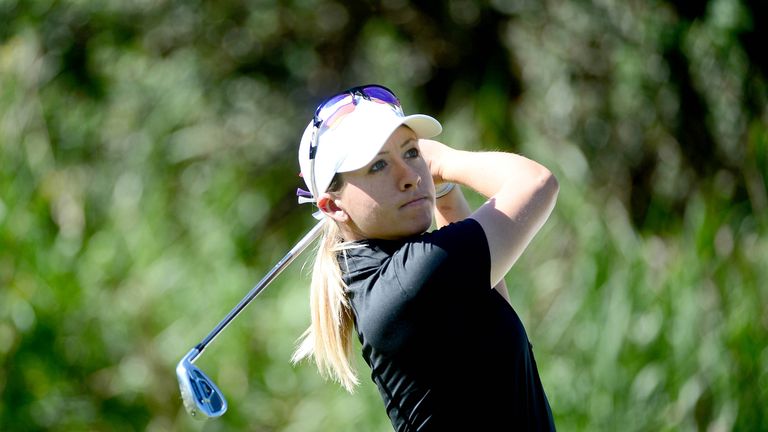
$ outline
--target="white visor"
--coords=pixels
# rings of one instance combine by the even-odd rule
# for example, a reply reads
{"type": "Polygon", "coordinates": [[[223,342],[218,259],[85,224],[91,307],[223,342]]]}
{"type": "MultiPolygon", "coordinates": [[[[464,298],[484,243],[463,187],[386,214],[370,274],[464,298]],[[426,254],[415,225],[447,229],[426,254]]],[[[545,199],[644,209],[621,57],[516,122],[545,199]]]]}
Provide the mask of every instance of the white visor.
{"type": "Polygon", "coordinates": [[[312,170],[309,155],[314,126],[311,120],[302,136],[299,151],[299,162],[303,179],[314,198],[326,191],[336,173],[353,171],[368,165],[398,126],[404,125],[412,129],[418,138],[431,138],[442,132],[442,126],[437,120],[429,116],[421,114],[402,116],[389,105],[361,99],[357,104],[354,110],[341,118],[328,130],[322,124],[318,130],[320,134],[315,156],[314,171],[314,178],[317,191],[313,190],[311,178],[312,170]]]}

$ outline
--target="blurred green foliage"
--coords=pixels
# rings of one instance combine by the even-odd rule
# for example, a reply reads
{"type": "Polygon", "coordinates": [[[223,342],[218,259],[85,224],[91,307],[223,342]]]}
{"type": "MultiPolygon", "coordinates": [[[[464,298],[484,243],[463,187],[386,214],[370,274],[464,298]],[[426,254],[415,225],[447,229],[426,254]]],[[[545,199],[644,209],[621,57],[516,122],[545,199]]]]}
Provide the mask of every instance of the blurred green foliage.
{"type": "Polygon", "coordinates": [[[295,340],[309,322],[307,298],[308,272],[300,259],[247,309],[198,362],[227,394],[231,410],[219,420],[197,423],[183,411],[174,374],[175,364],[313,224],[309,209],[296,206],[293,190],[301,184],[295,154],[301,131],[322,96],[351,85],[378,81],[398,91],[408,112],[427,112],[444,121],[443,142],[465,149],[511,149],[543,162],[559,176],[561,192],[556,212],[508,277],[511,298],[528,329],[557,423],[561,430],[768,430],[768,55],[763,47],[768,23],[767,3],[754,0],[656,1],[407,0],[346,2],[323,0],[130,1],[0,0],[0,430],[251,430],[310,431],[391,429],[374,387],[366,379],[355,396],[321,380],[311,364],[289,365],[295,340]]]}

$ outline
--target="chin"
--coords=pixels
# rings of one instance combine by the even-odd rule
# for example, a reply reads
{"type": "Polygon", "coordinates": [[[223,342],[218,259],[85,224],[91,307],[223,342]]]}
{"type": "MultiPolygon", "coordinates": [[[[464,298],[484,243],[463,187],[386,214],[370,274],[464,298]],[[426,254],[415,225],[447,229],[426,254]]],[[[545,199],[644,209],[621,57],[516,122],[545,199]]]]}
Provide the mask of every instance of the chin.
{"type": "Polygon", "coordinates": [[[402,217],[399,219],[390,219],[388,224],[382,221],[378,221],[372,225],[365,225],[360,232],[369,233],[361,237],[364,238],[376,238],[393,240],[402,239],[424,233],[428,231],[432,225],[432,219],[433,213],[429,212],[425,212],[421,214],[407,217],[402,217]]]}
{"type": "Polygon", "coordinates": [[[428,221],[416,226],[413,231],[414,232],[410,235],[416,235],[421,234],[428,231],[432,224],[432,220],[428,221]]]}
{"type": "Polygon", "coordinates": [[[392,240],[396,240],[403,239],[414,236],[422,234],[428,231],[431,226],[431,222],[428,224],[411,224],[406,227],[402,227],[399,231],[392,232],[378,236],[380,238],[392,240]]]}

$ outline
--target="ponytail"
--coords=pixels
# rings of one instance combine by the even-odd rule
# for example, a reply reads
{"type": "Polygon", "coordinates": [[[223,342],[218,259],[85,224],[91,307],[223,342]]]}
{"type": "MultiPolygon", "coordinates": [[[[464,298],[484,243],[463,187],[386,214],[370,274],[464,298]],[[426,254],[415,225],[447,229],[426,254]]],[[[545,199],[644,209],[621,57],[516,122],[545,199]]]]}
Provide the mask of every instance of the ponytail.
{"type": "Polygon", "coordinates": [[[311,325],[300,337],[298,346],[292,357],[293,364],[312,356],[321,375],[339,382],[351,394],[359,381],[351,361],[353,341],[352,339],[353,317],[339,263],[339,258],[344,255],[346,248],[338,226],[328,218],[325,223],[323,235],[319,245],[313,269],[310,290],[311,325]]]}

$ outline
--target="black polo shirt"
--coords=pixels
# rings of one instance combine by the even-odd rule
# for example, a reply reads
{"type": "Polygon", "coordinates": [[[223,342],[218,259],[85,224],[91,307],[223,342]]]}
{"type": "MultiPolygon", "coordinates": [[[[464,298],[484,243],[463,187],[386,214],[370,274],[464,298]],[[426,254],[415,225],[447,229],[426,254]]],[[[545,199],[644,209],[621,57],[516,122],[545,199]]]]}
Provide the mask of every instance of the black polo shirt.
{"type": "Polygon", "coordinates": [[[347,252],[341,263],[365,360],[372,370],[371,377],[377,386],[395,430],[400,431],[464,430],[555,430],[552,414],[540,380],[533,353],[523,325],[513,308],[490,284],[490,253],[485,233],[476,221],[467,219],[433,232],[398,241],[366,240],[347,252]]]}

